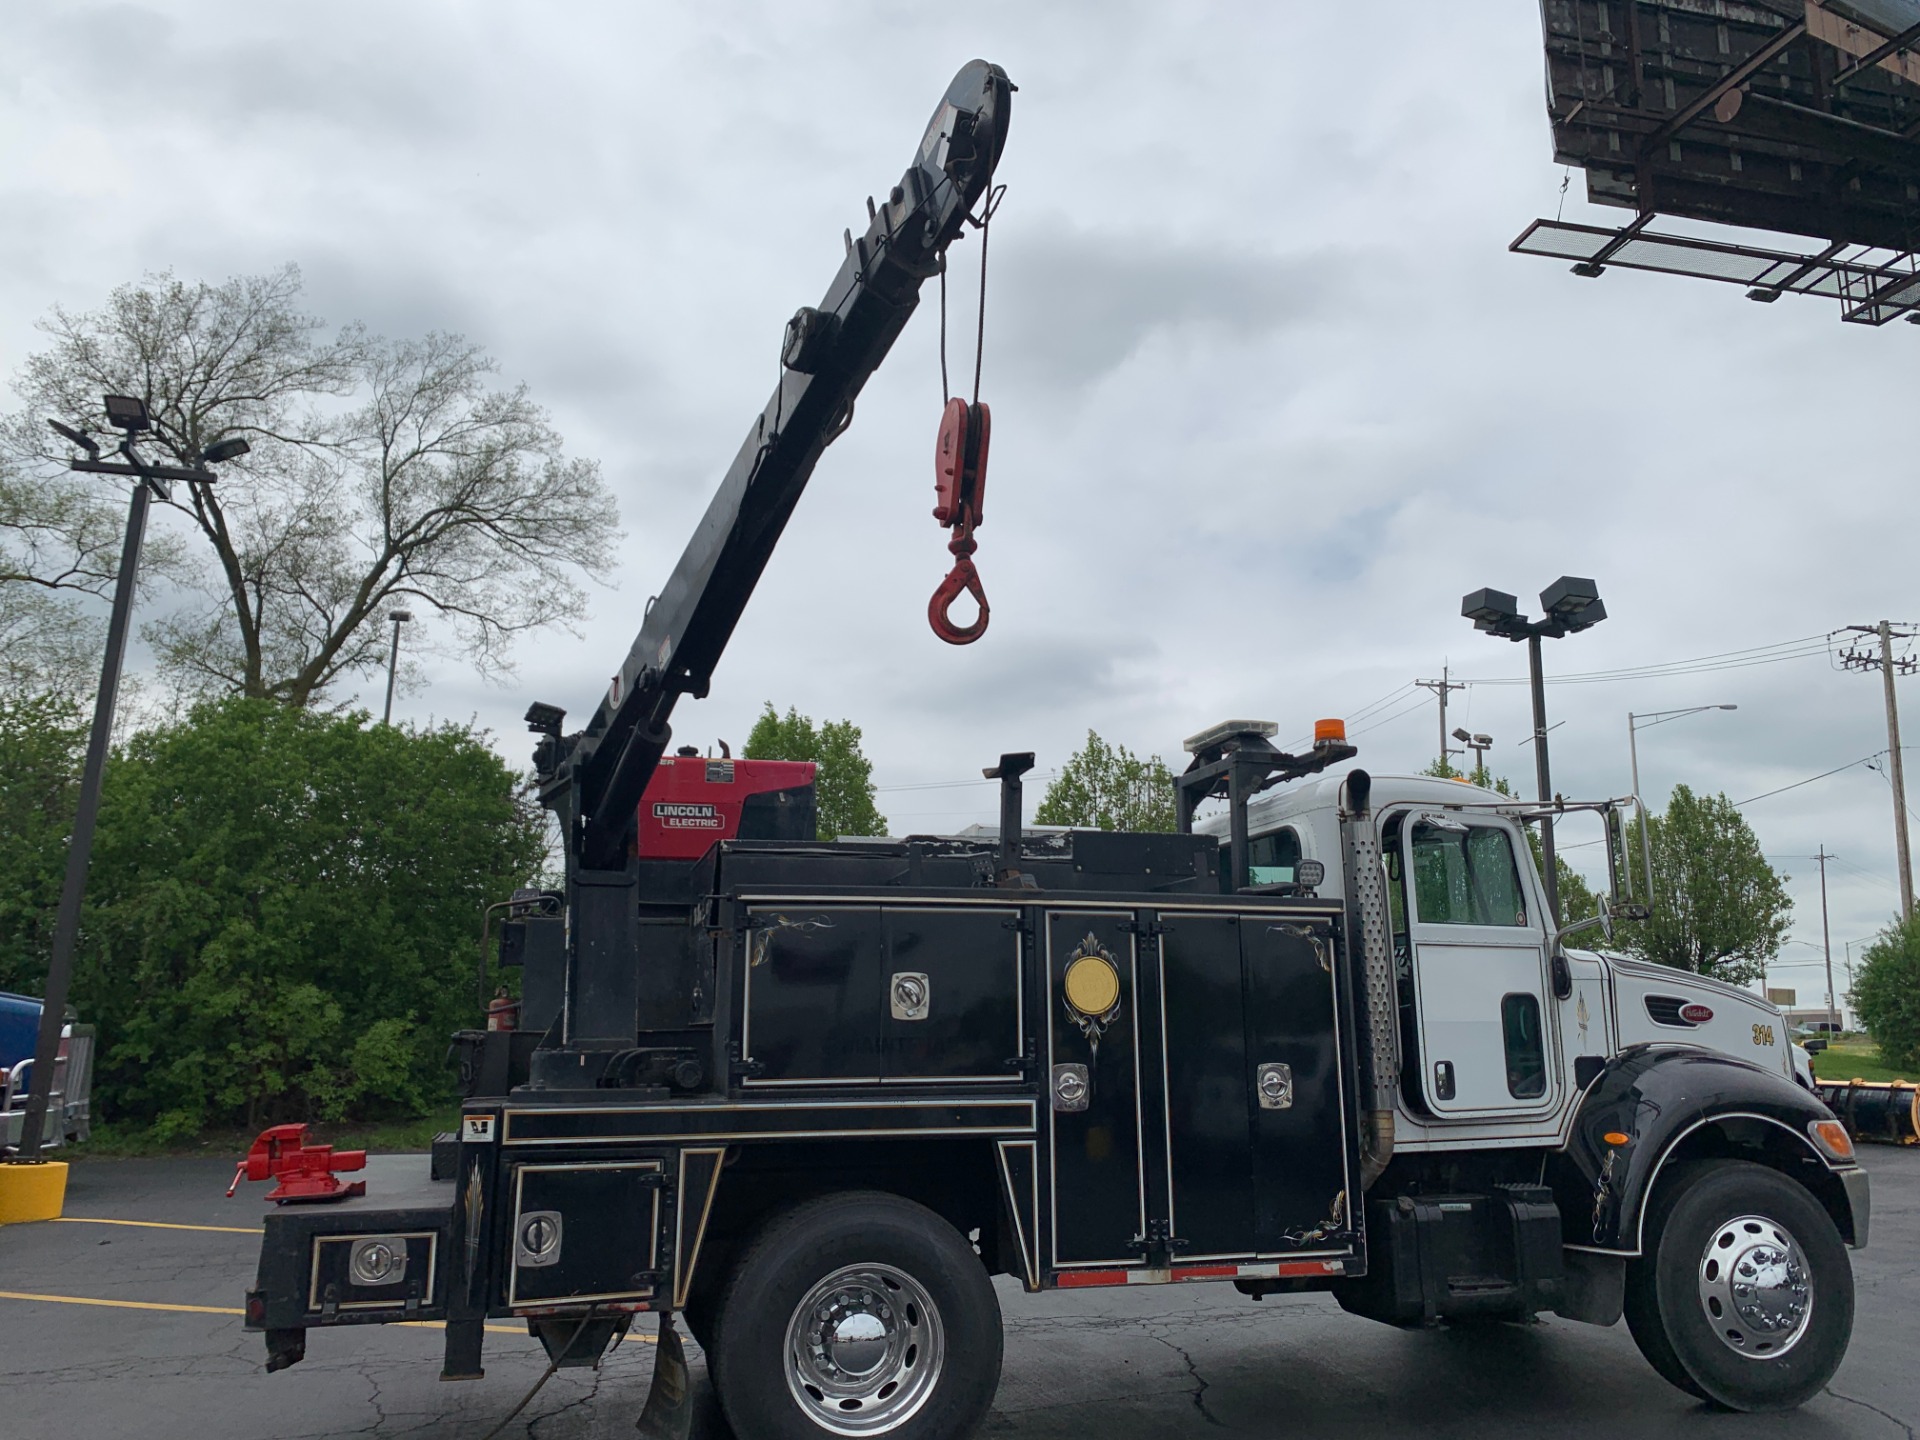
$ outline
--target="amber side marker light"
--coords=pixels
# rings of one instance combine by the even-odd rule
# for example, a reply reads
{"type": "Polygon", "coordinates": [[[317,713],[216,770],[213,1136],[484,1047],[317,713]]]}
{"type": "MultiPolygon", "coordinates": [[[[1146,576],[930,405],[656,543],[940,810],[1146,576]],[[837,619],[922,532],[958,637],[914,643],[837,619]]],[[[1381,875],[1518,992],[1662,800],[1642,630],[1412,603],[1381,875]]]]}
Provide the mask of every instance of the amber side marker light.
{"type": "Polygon", "coordinates": [[[1601,1137],[1607,1145],[1614,1147],[1623,1147],[1630,1143],[1631,1137],[1624,1133],[1615,1131],[1606,1133],[1601,1137]]]}
{"type": "Polygon", "coordinates": [[[1852,1161],[1855,1157],[1854,1145],[1850,1136],[1842,1124],[1834,1119],[1809,1122],[1807,1129],[1818,1147],[1830,1158],[1839,1161],[1852,1161]]]}

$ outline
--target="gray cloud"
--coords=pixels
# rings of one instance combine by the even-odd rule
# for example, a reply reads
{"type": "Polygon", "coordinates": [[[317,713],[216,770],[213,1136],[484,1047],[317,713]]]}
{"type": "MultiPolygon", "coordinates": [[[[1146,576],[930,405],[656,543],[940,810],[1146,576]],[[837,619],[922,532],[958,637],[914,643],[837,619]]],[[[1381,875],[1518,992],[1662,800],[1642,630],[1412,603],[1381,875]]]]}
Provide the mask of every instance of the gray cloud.
{"type": "MultiPolygon", "coordinates": [[[[478,715],[517,762],[527,699],[590,707],[771,385],[781,322],[821,293],[868,195],[892,183],[950,71],[973,53],[1001,60],[1021,85],[995,237],[984,395],[994,405],[995,445],[980,563],[995,609],[987,640],[956,653],[926,634],[923,606],[949,560],[927,508],[939,381],[931,291],[803,501],[705,702],[679,712],[682,736],[742,738],[763,698],[862,724],[883,785],[967,780],[1003,749],[1035,748],[1050,769],[1092,728],[1173,760],[1181,737],[1226,714],[1270,715],[1290,734],[1398,691],[1359,741],[1376,772],[1420,768],[1439,742],[1414,677],[1517,675],[1523,658],[1458,619],[1459,596],[1485,583],[1528,594],[1565,571],[1599,578],[1614,618],[1549,651],[1555,674],[1704,655],[1920,609],[1911,587],[1912,462],[1899,427],[1856,422],[1908,411],[1914,331],[1843,326],[1815,301],[1750,306],[1731,288],[1617,271],[1594,283],[1505,250],[1524,223],[1559,203],[1540,100],[1538,18],[1532,6],[1383,6],[1369,23],[1396,37],[1355,64],[1352,7],[985,2],[962,13],[853,0],[836,7],[519,6],[480,0],[452,12],[159,0],[139,8],[0,8],[0,367],[17,366],[50,304],[96,306],[113,286],[165,265],[208,278],[302,262],[318,311],[393,334],[456,330],[482,341],[555,412],[575,453],[599,457],[623,504],[622,571],[582,633],[522,646],[520,679],[498,690],[437,659],[402,713],[478,715]]],[[[1626,787],[1626,711],[1728,700],[1742,707],[1645,735],[1641,768],[1655,797],[1679,780],[1744,799],[1884,746],[1874,682],[1803,662],[1552,690],[1554,776],[1569,793],[1626,787]]],[[[1891,906],[1891,818],[1884,779],[1860,768],[1753,806],[1762,844],[1784,858],[1831,848],[1836,940],[1869,932],[1891,906]]],[[[1457,697],[1453,720],[1495,732],[1497,768],[1527,783],[1525,691],[1485,684],[1457,697]]],[[[883,796],[916,829],[992,818],[991,786],[883,796]]],[[[953,372],[970,372],[975,236],[953,255],[953,372]]],[[[1812,864],[1789,858],[1802,939],[1819,939],[1812,864]]],[[[1618,221],[1581,203],[1576,184],[1567,219],[1618,221]]]]}

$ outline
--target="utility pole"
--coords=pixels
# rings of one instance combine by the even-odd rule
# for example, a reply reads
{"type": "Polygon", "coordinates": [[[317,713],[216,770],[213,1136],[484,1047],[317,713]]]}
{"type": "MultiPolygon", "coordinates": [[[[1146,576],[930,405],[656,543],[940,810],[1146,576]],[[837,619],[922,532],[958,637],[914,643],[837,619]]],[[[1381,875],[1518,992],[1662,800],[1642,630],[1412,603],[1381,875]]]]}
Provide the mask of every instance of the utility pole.
{"type": "Polygon", "coordinates": [[[1822,908],[1823,939],[1830,1033],[1837,1032],[1839,1028],[1839,1020],[1836,1008],[1837,1000],[1833,980],[1826,872],[1826,861],[1834,857],[1825,852],[1823,843],[1815,857],[1820,867],[1822,908]]]}
{"type": "Polygon", "coordinates": [[[1840,658],[1844,668],[1858,670],[1880,669],[1883,677],[1890,761],[1888,774],[1892,786],[1895,821],[1896,854],[1903,920],[1911,921],[1914,913],[1914,897],[1904,776],[1894,680],[1896,673],[1912,674],[1917,663],[1912,656],[1896,658],[1893,654],[1893,640],[1913,638],[1913,630],[1897,630],[1885,619],[1876,626],[1855,625],[1845,629],[1878,639],[1878,655],[1867,649],[1843,649],[1840,658]]]}
{"type": "Polygon", "coordinates": [[[1438,680],[1424,679],[1415,681],[1416,685],[1434,691],[1438,697],[1440,746],[1439,755],[1442,770],[1449,768],[1451,754],[1466,752],[1449,747],[1450,733],[1447,726],[1448,695],[1450,691],[1467,689],[1465,682],[1449,682],[1450,668],[1443,664],[1442,677],[1438,680]]]}

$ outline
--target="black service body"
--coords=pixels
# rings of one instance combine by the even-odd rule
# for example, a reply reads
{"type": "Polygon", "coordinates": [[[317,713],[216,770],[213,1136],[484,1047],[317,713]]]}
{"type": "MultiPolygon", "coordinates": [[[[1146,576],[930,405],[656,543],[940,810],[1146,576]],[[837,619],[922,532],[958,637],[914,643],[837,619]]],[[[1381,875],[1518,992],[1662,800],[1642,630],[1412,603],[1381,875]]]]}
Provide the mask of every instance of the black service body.
{"type": "MultiPolygon", "coordinates": [[[[290,1345],[309,1326],[408,1318],[449,1320],[450,1374],[484,1318],[687,1309],[760,1220],[816,1193],[872,1187],[917,1199],[974,1239],[987,1266],[1034,1288],[1138,1279],[1332,1277],[1360,1275],[1353,1055],[1344,916],[1338,901],[1221,892],[1215,843],[1203,837],[1085,833],[1028,841],[1018,887],[993,881],[998,846],[940,839],[846,846],[726,841],[697,864],[632,861],[636,904],[624,969],[671,972],[674,984],[635,985],[617,1021],[600,1012],[587,1037],[566,1040],[568,997],[620,988],[596,983],[594,946],[566,950],[559,916],[520,916],[527,996],[554,996],[552,1014],[528,1008],[522,1022],[547,1036],[507,1091],[468,1099],[435,1208],[412,1188],[401,1205],[380,1196],[272,1211],[249,1323],[290,1345]],[[407,1235],[411,1280],[378,1293],[355,1286],[343,1267],[352,1236],[407,1235]],[[1119,982],[1112,1004],[1090,1015],[1067,999],[1064,974],[1077,960],[1110,967],[1119,982]],[[558,1226],[557,1254],[533,1255],[523,1241],[530,1216],[558,1226]],[[1077,1105],[1053,1094],[1062,1067],[1085,1067],[1077,1105]],[[1259,1089],[1263,1066],[1287,1072],[1283,1104],[1259,1089]]],[[[476,1043],[506,1055],[516,1036],[494,1031],[476,1043]]]]}

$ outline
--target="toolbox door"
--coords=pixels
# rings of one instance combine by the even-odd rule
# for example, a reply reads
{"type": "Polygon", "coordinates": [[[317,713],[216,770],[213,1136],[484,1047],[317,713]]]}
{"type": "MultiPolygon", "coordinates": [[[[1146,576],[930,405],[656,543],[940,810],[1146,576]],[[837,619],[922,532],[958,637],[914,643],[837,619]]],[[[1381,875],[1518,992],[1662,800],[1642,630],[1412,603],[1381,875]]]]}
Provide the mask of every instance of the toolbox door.
{"type": "Polygon", "coordinates": [[[1047,914],[1044,924],[1050,1108],[1051,1263],[1056,1266],[1132,1266],[1143,1262],[1142,1237],[1146,1227],[1146,1198],[1142,1135],[1139,978],[1134,915],[1129,911],[1068,910],[1047,914]]]}
{"type": "Polygon", "coordinates": [[[1169,1234],[1175,1239],[1175,1264],[1339,1248],[1344,1239],[1347,1179],[1343,1081],[1339,1063],[1330,921],[1323,915],[1161,911],[1158,944],[1169,1234]]]}

